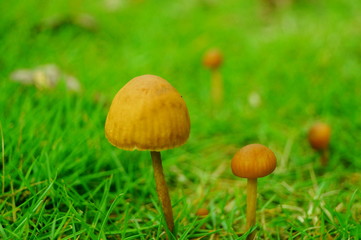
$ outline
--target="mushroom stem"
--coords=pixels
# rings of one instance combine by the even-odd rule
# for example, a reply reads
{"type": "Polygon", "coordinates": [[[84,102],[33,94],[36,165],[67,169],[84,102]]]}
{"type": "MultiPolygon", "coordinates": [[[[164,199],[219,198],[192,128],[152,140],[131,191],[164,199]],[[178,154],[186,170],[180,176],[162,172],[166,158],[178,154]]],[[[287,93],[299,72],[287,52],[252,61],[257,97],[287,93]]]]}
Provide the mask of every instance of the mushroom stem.
{"type": "MultiPolygon", "coordinates": [[[[248,178],[247,189],[247,220],[246,224],[247,230],[248,230],[254,226],[256,221],[256,217],[257,197],[257,178],[248,178]]],[[[247,240],[253,240],[255,236],[255,232],[254,230],[247,238],[247,240]]]]}
{"type": "Polygon", "coordinates": [[[212,93],[213,102],[217,105],[219,105],[222,103],[223,99],[223,83],[221,74],[219,70],[217,69],[213,69],[211,73],[211,77],[212,93]]]}
{"type": "Polygon", "coordinates": [[[174,227],[174,223],[172,209],[170,198],[168,191],[168,188],[164,177],[162,164],[160,152],[152,151],[151,152],[151,156],[153,164],[154,174],[155,179],[156,183],[156,188],[158,196],[162,206],[168,228],[170,232],[173,232],[174,227]]]}
{"type": "Polygon", "coordinates": [[[323,166],[327,166],[329,158],[329,153],[327,149],[322,149],[320,153],[321,155],[320,159],[322,167],[323,166]]]}

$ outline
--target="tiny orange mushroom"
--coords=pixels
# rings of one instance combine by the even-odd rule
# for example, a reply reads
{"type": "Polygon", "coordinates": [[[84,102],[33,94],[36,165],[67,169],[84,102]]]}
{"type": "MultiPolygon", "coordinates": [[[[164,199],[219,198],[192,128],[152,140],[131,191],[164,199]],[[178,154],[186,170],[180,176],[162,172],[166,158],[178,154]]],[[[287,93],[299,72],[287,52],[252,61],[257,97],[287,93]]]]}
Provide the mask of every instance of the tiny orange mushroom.
{"type": "Polygon", "coordinates": [[[203,62],[204,66],[211,69],[215,69],[219,68],[223,61],[223,56],[220,51],[219,49],[213,48],[215,49],[210,49],[210,50],[206,52],[203,58],[203,62]]]}
{"type": "Polygon", "coordinates": [[[201,217],[206,217],[209,213],[208,209],[206,208],[199,208],[196,213],[196,216],[201,217]]]}
{"type": "Polygon", "coordinates": [[[318,151],[321,155],[321,160],[320,158],[321,164],[322,166],[326,166],[328,162],[329,158],[329,154],[328,149],[329,144],[331,135],[331,129],[329,125],[325,123],[319,122],[313,125],[310,129],[308,135],[308,139],[311,146],[314,150],[318,151]]]}
{"type": "MultiPolygon", "coordinates": [[[[275,170],[277,163],[276,157],[272,151],[268,148],[260,144],[250,144],[240,149],[234,156],[231,163],[231,166],[233,174],[239,177],[248,179],[247,186],[247,219],[246,226],[248,230],[254,226],[256,221],[257,192],[257,178],[263,177],[269,175],[275,170]]],[[[247,239],[250,240],[254,239],[255,235],[255,232],[252,232],[247,239]]]]}
{"type": "Polygon", "coordinates": [[[211,49],[210,50],[206,52],[203,58],[203,65],[211,70],[211,91],[212,97],[214,104],[218,105],[219,104],[223,101],[223,82],[221,74],[219,70],[220,67],[223,62],[223,56],[219,49],[211,49]]]}

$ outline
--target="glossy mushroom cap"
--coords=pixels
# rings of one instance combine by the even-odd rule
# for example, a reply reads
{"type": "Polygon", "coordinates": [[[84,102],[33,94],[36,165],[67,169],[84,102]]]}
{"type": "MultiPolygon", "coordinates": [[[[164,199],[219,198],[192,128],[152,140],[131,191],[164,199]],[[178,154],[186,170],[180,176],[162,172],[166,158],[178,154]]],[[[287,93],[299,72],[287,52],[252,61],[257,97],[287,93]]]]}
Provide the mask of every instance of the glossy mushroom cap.
{"type": "Polygon", "coordinates": [[[268,175],[273,172],[276,167],[276,158],[273,152],[268,148],[260,144],[250,144],[240,149],[234,156],[231,163],[231,166],[233,174],[239,177],[245,178],[249,178],[253,179],[263,177],[268,175]]]}
{"type": "Polygon", "coordinates": [[[203,62],[204,66],[205,66],[211,69],[215,69],[219,67],[222,63],[223,61],[223,57],[221,53],[218,49],[211,49],[204,55],[203,62]]]}
{"type": "Polygon", "coordinates": [[[324,123],[315,123],[310,129],[308,135],[309,142],[312,147],[313,148],[317,150],[323,150],[327,148],[329,144],[331,134],[331,130],[330,126],[324,123]]]}
{"type": "Polygon", "coordinates": [[[190,121],[188,111],[185,103],[181,95],[165,80],[157,76],[151,75],[143,75],[132,79],[116,94],[111,105],[105,124],[105,130],[106,136],[110,143],[119,148],[126,150],[139,150],[160,151],[176,147],[185,143],[189,136],[190,128],[190,121]]]}

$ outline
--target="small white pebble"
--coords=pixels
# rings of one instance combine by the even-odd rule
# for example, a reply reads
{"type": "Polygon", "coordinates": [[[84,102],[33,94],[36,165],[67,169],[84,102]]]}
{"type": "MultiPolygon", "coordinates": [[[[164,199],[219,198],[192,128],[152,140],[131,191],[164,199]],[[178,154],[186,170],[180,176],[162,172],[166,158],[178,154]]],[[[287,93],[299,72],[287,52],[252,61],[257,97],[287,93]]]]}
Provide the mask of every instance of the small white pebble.
{"type": "Polygon", "coordinates": [[[65,78],[66,86],[69,91],[78,92],[82,91],[81,90],[81,86],[79,82],[75,77],[68,75],[66,75],[65,78]]]}
{"type": "Polygon", "coordinates": [[[248,97],[248,101],[251,107],[256,108],[260,107],[260,106],[262,103],[261,97],[259,93],[254,91],[255,92],[251,92],[248,97]]]}
{"type": "Polygon", "coordinates": [[[10,79],[13,81],[21,83],[26,85],[30,85],[34,83],[33,80],[33,71],[29,69],[20,69],[15,71],[10,74],[10,79]]]}

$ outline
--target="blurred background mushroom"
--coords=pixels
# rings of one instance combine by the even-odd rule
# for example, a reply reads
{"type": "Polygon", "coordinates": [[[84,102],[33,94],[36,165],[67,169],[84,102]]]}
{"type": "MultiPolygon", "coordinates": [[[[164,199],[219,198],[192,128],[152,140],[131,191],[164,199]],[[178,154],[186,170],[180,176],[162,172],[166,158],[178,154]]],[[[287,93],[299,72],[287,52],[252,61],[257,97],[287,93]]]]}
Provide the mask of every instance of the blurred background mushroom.
{"type": "Polygon", "coordinates": [[[223,100],[224,93],[224,89],[222,76],[220,71],[220,67],[223,62],[223,56],[220,50],[216,48],[215,48],[208,50],[205,54],[203,58],[203,65],[211,71],[211,94],[213,103],[217,106],[221,104],[223,100]]]}
{"type": "Polygon", "coordinates": [[[331,128],[327,123],[321,122],[317,122],[309,129],[308,136],[309,143],[311,147],[315,150],[320,153],[320,162],[322,166],[326,166],[328,164],[329,158],[329,144],[331,136],[331,128]]]}
{"type": "Polygon", "coordinates": [[[208,209],[206,208],[199,208],[196,212],[196,216],[201,217],[206,217],[209,213],[208,209]]]}

